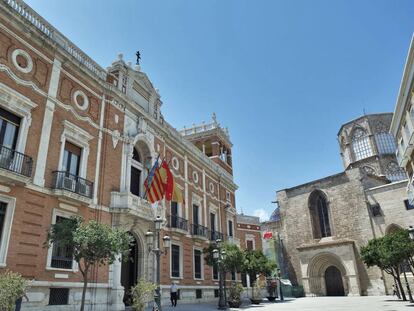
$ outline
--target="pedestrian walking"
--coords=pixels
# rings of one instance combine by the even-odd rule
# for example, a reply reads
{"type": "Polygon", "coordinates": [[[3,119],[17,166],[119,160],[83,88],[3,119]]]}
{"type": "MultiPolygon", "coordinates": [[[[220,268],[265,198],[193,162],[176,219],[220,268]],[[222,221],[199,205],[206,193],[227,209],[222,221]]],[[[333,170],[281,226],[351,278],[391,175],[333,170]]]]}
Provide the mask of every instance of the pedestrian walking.
{"type": "Polygon", "coordinates": [[[178,287],[174,281],[173,281],[170,288],[170,297],[173,308],[177,306],[177,302],[178,296],[177,298],[178,292],[178,287]]]}

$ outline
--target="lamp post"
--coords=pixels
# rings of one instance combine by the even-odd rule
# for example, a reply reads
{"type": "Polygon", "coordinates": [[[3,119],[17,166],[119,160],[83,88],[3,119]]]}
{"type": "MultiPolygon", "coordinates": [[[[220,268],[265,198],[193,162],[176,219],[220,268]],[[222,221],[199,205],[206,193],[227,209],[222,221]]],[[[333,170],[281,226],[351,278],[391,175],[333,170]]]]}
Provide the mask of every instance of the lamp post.
{"type": "Polygon", "coordinates": [[[226,299],[224,289],[223,268],[223,261],[226,255],[226,251],[221,249],[221,239],[217,239],[216,242],[216,247],[213,251],[213,258],[217,263],[219,271],[219,296],[218,309],[221,310],[226,310],[227,308],[226,299]]]}
{"type": "Polygon", "coordinates": [[[279,283],[279,284],[280,300],[283,301],[284,301],[283,293],[282,288],[281,275],[281,271],[278,267],[277,271],[279,283]]]}
{"type": "Polygon", "coordinates": [[[149,251],[155,252],[156,258],[156,276],[157,274],[156,283],[157,286],[154,295],[154,299],[157,306],[157,310],[162,311],[161,304],[161,300],[160,277],[160,264],[161,266],[160,259],[162,254],[166,254],[170,245],[170,237],[167,235],[163,237],[163,245],[164,251],[161,250],[160,239],[160,235],[162,220],[158,215],[154,221],[155,227],[155,244],[154,241],[154,233],[149,230],[146,234],[146,239],[149,251]]]}
{"type": "MultiPolygon", "coordinates": [[[[407,278],[405,268],[404,266],[403,272],[406,285],[410,303],[414,303],[414,299],[413,299],[411,291],[407,278]]],[[[414,230],[413,226],[409,226],[408,232],[409,234],[410,239],[413,241],[414,239],[414,230]]],[[[410,263],[405,262],[405,266],[409,264],[410,263]]]]}

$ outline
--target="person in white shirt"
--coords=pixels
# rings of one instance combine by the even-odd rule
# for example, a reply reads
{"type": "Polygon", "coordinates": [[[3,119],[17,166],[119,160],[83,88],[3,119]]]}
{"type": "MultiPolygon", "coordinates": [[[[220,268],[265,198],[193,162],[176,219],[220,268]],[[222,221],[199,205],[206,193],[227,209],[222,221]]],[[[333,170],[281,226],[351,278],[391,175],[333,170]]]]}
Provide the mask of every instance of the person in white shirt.
{"type": "Polygon", "coordinates": [[[178,296],[177,298],[178,292],[178,287],[175,282],[172,282],[170,289],[170,296],[171,302],[173,307],[176,307],[177,303],[178,296]]]}

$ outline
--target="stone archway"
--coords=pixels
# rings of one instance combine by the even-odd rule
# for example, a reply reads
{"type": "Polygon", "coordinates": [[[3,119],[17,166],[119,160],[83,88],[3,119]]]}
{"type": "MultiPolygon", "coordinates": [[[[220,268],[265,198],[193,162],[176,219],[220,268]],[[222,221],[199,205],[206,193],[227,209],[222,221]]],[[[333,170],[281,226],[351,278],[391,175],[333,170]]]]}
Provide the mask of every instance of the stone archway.
{"type": "Polygon", "coordinates": [[[341,296],[348,295],[349,289],[348,274],[340,258],[336,255],[332,253],[320,253],[312,258],[308,266],[309,288],[311,294],[319,296],[328,296],[326,295],[341,296]]]}
{"type": "Polygon", "coordinates": [[[130,288],[137,284],[137,280],[143,276],[143,245],[139,238],[132,232],[128,232],[132,238],[132,242],[129,254],[127,260],[122,260],[121,273],[121,284],[124,288],[124,294],[123,301],[126,306],[131,306],[130,288]]]}

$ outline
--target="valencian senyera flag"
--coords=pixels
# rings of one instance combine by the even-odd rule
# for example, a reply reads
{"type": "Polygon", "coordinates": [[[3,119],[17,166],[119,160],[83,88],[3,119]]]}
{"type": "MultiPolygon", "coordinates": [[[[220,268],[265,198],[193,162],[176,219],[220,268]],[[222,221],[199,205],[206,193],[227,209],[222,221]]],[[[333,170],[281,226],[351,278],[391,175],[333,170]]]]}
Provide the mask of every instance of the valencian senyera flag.
{"type": "Polygon", "coordinates": [[[150,203],[154,203],[159,201],[164,198],[168,201],[174,201],[178,203],[184,203],[183,195],[181,191],[178,187],[175,181],[172,173],[166,161],[162,161],[160,166],[157,159],[154,164],[149,173],[147,178],[144,183],[146,190],[147,198],[150,203]]]}

